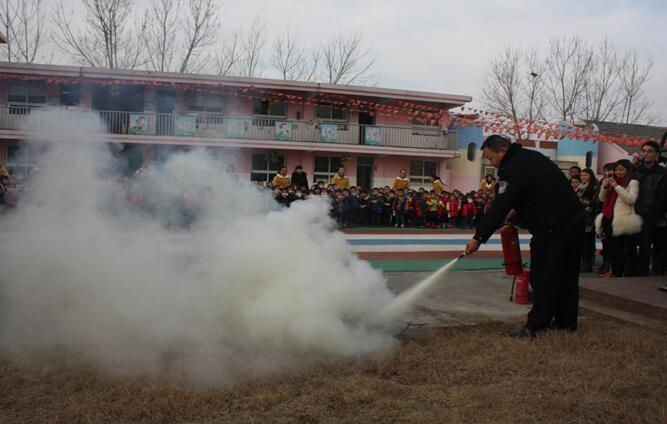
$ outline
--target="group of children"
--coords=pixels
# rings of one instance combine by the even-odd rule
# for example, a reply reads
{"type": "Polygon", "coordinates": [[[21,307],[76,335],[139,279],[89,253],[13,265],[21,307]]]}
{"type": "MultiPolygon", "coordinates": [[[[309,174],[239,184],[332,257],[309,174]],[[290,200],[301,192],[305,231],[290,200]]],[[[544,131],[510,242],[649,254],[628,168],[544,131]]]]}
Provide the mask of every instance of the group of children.
{"type": "Polygon", "coordinates": [[[306,190],[300,187],[291,186],[282,188],[272,187],[275,200],[282,205],[288,206],[293,202],[315,196],[326,196],[331,204],[331,215],[341,228],[356,227],[388,227],[457,228],[473,228],[492,204],[492,196],[473,191],[465,195],[457,190],[451,192],[435,190],[417,189],[396,190],[388,186],[374,188],[369,192],[360,187],[338,188],[334,183],[326,185],[322,181],[306,190]]]}

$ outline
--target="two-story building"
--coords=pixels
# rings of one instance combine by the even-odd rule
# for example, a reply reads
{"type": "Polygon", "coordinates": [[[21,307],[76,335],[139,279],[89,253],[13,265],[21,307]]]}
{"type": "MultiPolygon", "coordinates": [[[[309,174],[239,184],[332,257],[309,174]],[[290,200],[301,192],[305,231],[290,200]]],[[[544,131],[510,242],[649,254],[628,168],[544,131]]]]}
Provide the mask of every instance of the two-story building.
{"type": "Polygon", "coordinates": [[[414,186],[429,185],[429,177],[434,173],[449,181],[452,160],[462,156],[457,131],[450,130],[441,118],[447,110],[471,101],[468,96],[390,89],[251,78],[101,69],[63,66],[4,63],[0,65],[0,163],[16,175],[26,175],[36,163],[30,150],[22,147],[22,143],[31,134],[26,128],[27,116],[35,116],[39,108],[57,107],[95,117],[100,127],[96,133],[100,140],[115,143],[127,158],[130,173],[147,160],[156,160],[172,152],[195,147],[205,147],[221,158],[232,158],[234,171],[243,178],[258,181],[267,181],[284,165],[291,172],[296,165],[302,165],[312,181],[329,180],[342,165],[353,182],[364,187],[389,185],[402,167],[408,170],[414,186]]]}

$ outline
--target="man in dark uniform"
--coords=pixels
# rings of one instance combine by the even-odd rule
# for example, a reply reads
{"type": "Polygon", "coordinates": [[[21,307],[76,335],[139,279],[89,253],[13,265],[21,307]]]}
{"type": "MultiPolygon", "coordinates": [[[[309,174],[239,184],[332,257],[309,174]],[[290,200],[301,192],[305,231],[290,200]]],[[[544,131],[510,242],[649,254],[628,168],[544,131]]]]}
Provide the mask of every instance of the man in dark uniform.
{"type": "Polygon", "coordinates": [[[490,209],[477,226],[475,235],[467,244],[465,253],[469,255],[477,251],[503,223],[511,209],[516,211],[522,223],[532,234],[531,246],[531,285],[533,289],[533,309],[529,312],[526,326],[512,333],[516,337],[532,337],[553,328],[575,331],[577,326],[579,291],[578,284],[582,241],[584,236],[584,212],[580,202],[566,177],[554,162],[538,152],[522,148],[520,144],[512,144],[507,138],[497,135],[492,135],[486,139],[482,146],[483,153],[492,165],[499,169],[499,179],[496,196],[490,209]]]}

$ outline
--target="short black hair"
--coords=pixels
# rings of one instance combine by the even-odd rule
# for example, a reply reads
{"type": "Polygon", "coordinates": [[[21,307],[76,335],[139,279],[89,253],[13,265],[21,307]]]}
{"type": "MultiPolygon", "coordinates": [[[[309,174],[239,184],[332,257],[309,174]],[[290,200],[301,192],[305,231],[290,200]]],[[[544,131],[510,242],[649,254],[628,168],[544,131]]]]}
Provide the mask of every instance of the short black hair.
{"type": "Polygon", "coordinates": [[[569,170],[576,169],[580,172],[581,172],[581,167],[577,166],[579,165],[573,165],[575,166],[571,166],[569,169],[569,170]]]}
{"type": "Polygon", "coordinates": [[[652,140],[647,140],[649,141],[644,142],[641,147],[649,146],[654,149],[655,152],[659,153],[660,151],[660,147],[658,143],[656,141],[652,140]]]}
{"type": "Polygon", "coordinates": [[[302,165],[297,165],[295,168],[295,170],[302,169],[303,169],[302,165]]]}
{"type": "Polygon", "coordinates": [[[500,135],[495,134],[486,138],[481,147],[481,151],[482,149],[487,148],[494,152],[499,152],[502,148],[507,148],[511,145],[511,141],[507,138],[500,135]]]}

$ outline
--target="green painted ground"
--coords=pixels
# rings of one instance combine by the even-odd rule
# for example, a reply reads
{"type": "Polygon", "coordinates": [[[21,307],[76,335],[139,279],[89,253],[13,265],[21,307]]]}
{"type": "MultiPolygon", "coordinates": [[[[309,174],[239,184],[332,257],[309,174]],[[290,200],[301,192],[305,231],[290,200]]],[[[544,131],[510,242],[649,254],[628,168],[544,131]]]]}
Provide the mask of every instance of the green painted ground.
{"type": "MultiPolygon", "coordinates": [[[[387,272],[433,272],[448,263],[451,259],[430,259],[426,260],[374,260],[368,262],[375,268],[387,272]]],[[[503,262],[502,258],[463,258],[453,268],[454,271],[484,270],[503,269],[503,262]]],[[[597,256],[594,261],[594,266],[597,267],[602,263],[601,257],[597,256]]],[[[524,258],[524,268],[528,270],[529,261],[524,258]]]]}
{"type": "MultiPolygon", "coordinates": [[[[429,259],[427,260],[377,260],[369,261],[374,268],[379,269],[385,272],[433,272],[448,263],[451,259],[429,259]]],[[[454,266],[453,270],[457,271],[468,270],[480,270],[503,269],[503,262],[502,258],[473,258],[467,259],[463,258],[454,266]]]]}

